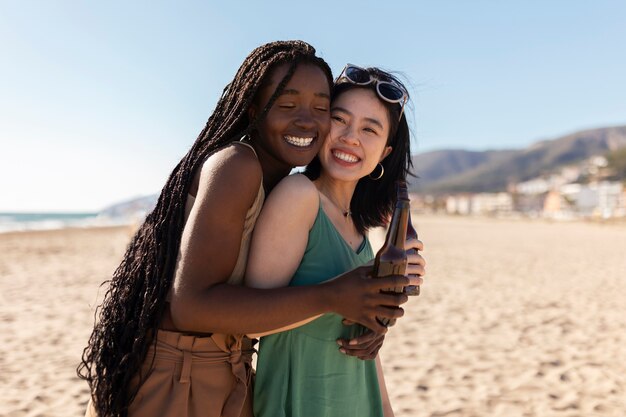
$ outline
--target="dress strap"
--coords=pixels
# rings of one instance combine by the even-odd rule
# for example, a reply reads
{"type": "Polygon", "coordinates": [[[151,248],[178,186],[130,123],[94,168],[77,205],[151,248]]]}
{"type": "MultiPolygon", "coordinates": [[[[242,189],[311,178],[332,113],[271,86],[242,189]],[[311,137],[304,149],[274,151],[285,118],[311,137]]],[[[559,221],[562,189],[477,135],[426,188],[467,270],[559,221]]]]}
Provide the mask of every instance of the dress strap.
{"type": "Polygon", "coordinates": [[[234,143],[239,143],[251,149],[257,158],[258,160],[258,156],[256,152],[256,151],[252,145],[251,146],[250,140],[248,136],[244,136],[237,142],[234,143]]]}

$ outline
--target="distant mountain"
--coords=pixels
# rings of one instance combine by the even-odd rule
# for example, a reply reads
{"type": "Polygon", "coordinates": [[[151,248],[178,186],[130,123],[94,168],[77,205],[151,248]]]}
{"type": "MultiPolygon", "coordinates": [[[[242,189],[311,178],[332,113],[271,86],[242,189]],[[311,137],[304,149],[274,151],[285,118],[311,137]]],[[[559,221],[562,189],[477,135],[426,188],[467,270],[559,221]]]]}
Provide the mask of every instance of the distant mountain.
{"type": "Polygon", "coordinates": [[[582,160],[595,155],[603,155],[609,152],[626,146],[626,126],[619,126],[581,131],[557,139],[540,141],[524,149],[516,150],[490,151],[479,152],[475,151],[441,150],[415,155],[413,159],[414,171],[420,178],[409,180],[411,191],[434,193],[459,192],[480,192],[505,190],[509,183],[520,182],[554,171],[557,167],[582,160]]]}
{"type": "Polygon", "coordinates": [[[418,174],[420,180],[431,182],[454,176],[473,169],[479,166],[487,164],[491,164],[508,157],[517,151],[514,150],[473,151],[463,150],[441,150],[415,155],[412,160],[415,170],[418,174]]]}
{"type": "Polygon", "coordinates": [[[155,194],[154,195],[144,196],[114,204],[100,211],[99,214],[101,216],[118,219],[124,219],[135,220],[143,218],[146,215],[155,207],[159,195],[155,194]]]}
{"type": "MultiPolygon", "coordinates": [[[[469,151],[465,150],[440,150],[414,155],[413,159],[414,171],[420,178],[409,178],[410,191],[425,193],[470,192],[504,191],[509,183],[525,181],[553,171],[560,166],[572,163],[597,155],[604,155],[611,151],[626,148],[626,126],[619,126],[581,131],[557,139],[540,141],[524,149],[510,150],[469,151]]],[[[150,212],[156,204],[158,193],[118,203],[104,209],[99,214],[113,218],[138,218],[150,212]]]]}

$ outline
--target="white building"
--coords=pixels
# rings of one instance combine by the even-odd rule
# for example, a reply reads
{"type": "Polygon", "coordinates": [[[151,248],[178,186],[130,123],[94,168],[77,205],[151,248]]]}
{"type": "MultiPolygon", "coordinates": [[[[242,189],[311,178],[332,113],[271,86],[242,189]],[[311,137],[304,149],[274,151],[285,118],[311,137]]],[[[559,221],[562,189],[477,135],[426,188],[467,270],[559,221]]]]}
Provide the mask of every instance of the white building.
{"type": "Polygon", "coordinates": [[[596,185],[598,196],[598,205],[595,214],[602,218],[617,217],[621,217],[626,216],[626,201],[623,184],[619,182],[612,182],[604,181],[597,184],[596,185]]]}
{"type": "Polygon", "coordinates": [[[540,177],[516,184],[515,187],[515,191],[520,194],[529,195],[543,194],[549,191],[555,190],[564,185],[575,181],[579,178],[581,171],[578,167],[569,166],[561,169],[560,173],[551,175],[547,177],[540,177]]]}
{"type": "Polygon", "coordinates": [[[567,201],[571,203],[573,209],[578,215],[587,216],[594,216],[604,218],[626,216],[626,199],[624,196],[624,187],[622,183],[618,182],[613,182],[603,181],[598,183],[584,184],[569,184],[565,185],[560,188],[560,193],[567,201]]]}
{"type": "Polygon", "coordinates": [[[520,194],[529,195],[541,194],[546,192],[550,190],[550,185],[549,181],[543,178],[537,178],[519,183],[515,185],[515,191],[520,194]]]}
{"type": "Polygon", "coordinates": [[[446,197],[446,212],[449,214],[459,214],[466,215],[471,213],[471,195],[461,194],[463,195],[454,195],[446,197]]]}
{"type": "Polygon", "coordinates": [[[474,214],[484,214],[505,213],[510,213],[513,209],[513,200],[511,194],[504,192],[498,193],[481,193],[473,196],[471,202],[471,212],[474,214]]]}
{"type": "Polygon", "coordinates": [[[474,214],[479,215],[499,213],[510,213],[513,209],[513,198],[509,193],[503,192],[498,193],[483,193],[472,195],[464,194],[448,196],[446,200],[446,212],[449,214],[459,214],[463,215],[474,214]]]}

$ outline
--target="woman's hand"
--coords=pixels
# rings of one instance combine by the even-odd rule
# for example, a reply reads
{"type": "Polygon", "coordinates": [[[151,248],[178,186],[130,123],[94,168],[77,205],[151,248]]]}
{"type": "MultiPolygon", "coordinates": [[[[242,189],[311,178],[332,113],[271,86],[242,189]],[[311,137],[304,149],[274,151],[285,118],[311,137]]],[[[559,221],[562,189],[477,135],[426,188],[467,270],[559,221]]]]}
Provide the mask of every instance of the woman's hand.
{"type": "Polygon", "coordinates": [[[403,316],[404,310],[399,306],[407,301],[408,297],[404,294],[380,292],[390,288],[407,286],[411,283],[407,276],[390,276],[379,278],[372,278],[373,266],[362,266],[348,272],[332,280],[322,284],[329,287],[327,291],[330,298],[330,306],[332,311],[351,321],[358,323],[380,334],[386,333],[387,328],[379,323],[376,317],[383,318],[396,319],[403,316]]]}
{"type": "Polygon", "coordinates": [[[424,250],[424,245],[420,240],[414,239],[408,239],[405,244],[408,261],[406,272],[411,282],[410,285],[419,286],[423,284],[423,277],[426,273],[425,269],[426,263],[425,259],[418,252],[424,250]]]}
{"type": "MultiPolygon", "coordinates": [[[[353,339],[348,340],[344,339],[337,339],[337,342],[340,347],[339,350],[346,355],[353,356],[363,360],[370,360],[375,359],[379,351],[383,344],[385,336],[384,334],[376,333],[368,329],[365,333],[353,339]]],[[[344,325],[350,325],[352,322],[344,320],[344,325]]]]}

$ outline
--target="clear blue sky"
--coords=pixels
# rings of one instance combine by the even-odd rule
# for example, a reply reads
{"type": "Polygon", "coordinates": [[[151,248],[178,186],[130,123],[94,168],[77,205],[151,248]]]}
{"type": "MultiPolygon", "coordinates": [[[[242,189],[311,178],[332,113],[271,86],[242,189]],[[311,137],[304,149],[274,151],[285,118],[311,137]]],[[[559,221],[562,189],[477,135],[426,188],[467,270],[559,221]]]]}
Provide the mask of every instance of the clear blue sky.
{"type": "Polygon", "coordinates": [[[99,2],[19,0],[0,3],[0,211],[97,210],[113,202],[159,191],[172,168],[190,146],[209,116],[224,85],[230,81],[243,59],[254,47],[271,40],[300,38],[314,45],[337,73],[346,62],[362,65],[375,65],[403,72],[412,86],[413,106],[411,114],[416,152],[445,148],[480,149],[522,147],[538,140],[557,137],[580,129],[626,124],[626,3],[622,1],[395,1],[379,2],[357,1],[312,2],[278,1],[221,2],[213,1],[113,1],[99,2]]]}

